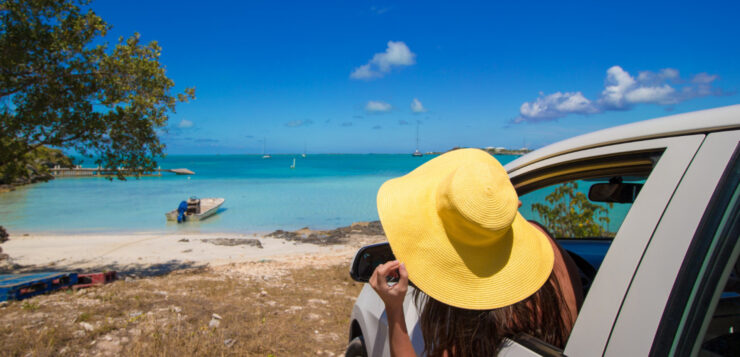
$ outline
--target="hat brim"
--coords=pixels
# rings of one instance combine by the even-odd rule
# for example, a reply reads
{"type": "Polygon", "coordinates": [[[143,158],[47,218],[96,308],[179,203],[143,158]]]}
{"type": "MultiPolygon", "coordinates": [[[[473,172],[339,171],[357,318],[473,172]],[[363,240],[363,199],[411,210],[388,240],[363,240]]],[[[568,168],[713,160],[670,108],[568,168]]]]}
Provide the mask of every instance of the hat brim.
{"type": "Polygon", "coordinates": [[[383,184],[378,193],[377,202],[379,216],[392,250],[397,259],[405,264],[409,277],[418,288],[433,298],[448,305],[467,309],[484,310],[507,306],[523,300],[536,292],[548,279],[552,270],[554,258],[553,248],[547,237],[528,222],[517,212],[509,232],[494,244],[487,246],[470,246],[449,238],[436,209],[436,192],[440,178],[450,174],[456,165],[446,158],[438,157],[405,176],[390,180],[383,184]]]}

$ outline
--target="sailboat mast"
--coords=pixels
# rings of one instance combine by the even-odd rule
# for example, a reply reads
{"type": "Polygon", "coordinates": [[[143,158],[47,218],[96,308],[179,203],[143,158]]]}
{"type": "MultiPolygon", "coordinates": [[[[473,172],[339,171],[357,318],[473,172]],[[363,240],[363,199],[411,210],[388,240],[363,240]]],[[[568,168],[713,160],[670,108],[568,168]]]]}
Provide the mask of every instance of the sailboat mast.
{"type": "Polygon", "coordinates": [[[419,123],[417,120],[416,135],[416,149],[418,152],[419,146],[419,123]]]}

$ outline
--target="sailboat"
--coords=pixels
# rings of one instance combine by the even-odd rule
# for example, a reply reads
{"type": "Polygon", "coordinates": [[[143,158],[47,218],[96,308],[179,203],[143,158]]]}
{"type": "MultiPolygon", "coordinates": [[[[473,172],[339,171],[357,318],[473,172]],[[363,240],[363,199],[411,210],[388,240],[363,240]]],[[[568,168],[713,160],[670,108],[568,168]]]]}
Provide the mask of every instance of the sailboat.
{"type": "Polygon", "coordinates": [[[271,158],[271,155],[266,153],[265,151],[266,145],[266,139],[267,138],[263,139],[263,154],[262,158],[265,159],[267,159],[271,158]]]}
{"type": "Polygon", "coordinates": [[[301,156],[303,157],[301,158],[306,158],[307,154],[306,156],[306,145],[304,141],[304,150],[301,156]]]}
{"type": "Polygon", "coordinates": [[[293,160],[293,161],[290,167],[290,169],[295,169],[296,165],[296,161],[294,157],[293,160]]]}
{"type": "Polygon", "coordinates": [[[415,150],[412,154],[413,157],[422,157],[423,155],[419,150],[419,123],[417,120],[416,137],[416,148],[415,150]]]}

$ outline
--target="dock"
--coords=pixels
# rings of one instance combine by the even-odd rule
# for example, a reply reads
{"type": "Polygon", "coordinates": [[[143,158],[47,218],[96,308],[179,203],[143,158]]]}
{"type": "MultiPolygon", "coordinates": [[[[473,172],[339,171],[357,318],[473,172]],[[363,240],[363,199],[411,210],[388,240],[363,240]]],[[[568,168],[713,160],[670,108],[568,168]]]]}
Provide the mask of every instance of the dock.
{"type": "MultiPolygon", "coordinates": [[[[95,168],[84,168],[80,165],[70,168],[61,167],[58,165],[49,169],[49,170],[54,177],[71,177],[94,176],[116,176],[119,172],[126,176],[132,176],[128,169],[124,168],[103,168],[99,166],[95,168]]],[[[141,175],[152,175],[161,176],[162,172],[167,172],[179,175],[193,175],[196,173],[186,168],[164,169],[160,168],[144,171],[141,175]]]]}

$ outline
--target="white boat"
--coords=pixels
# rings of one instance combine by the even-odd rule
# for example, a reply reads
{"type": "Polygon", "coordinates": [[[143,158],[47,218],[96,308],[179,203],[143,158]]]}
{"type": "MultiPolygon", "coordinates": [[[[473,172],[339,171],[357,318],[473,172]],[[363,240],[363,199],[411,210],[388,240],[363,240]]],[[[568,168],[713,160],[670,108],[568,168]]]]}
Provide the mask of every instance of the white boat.
{"type": "Polygon", "coordinates": [[[419,151],[418,146],[419,148],[419,123],[417,120],[416,137],[416,149],[412,154],[413,157],[420,157],[424,155],[419,151]]]}
{"type": "MultiPolygon", "coordinates": [[[[202,220],[215,214],[220,206],[224,203],[225,199],[223,198],[191,198],[186,201],[182,201],[187,203],[187,208],[183,213],[184,221],[197,221],[202,220]]],[[[165,214],[168,221],[178,221],[178,217],[179,213],[177,208],[165,214]]]]}
{"type": "Polygon", "coordinates": [[[262,158],[264,159],[268,159],[271,158],[271,155],[266,153],[265,149],[266,147],[266,138],[264,138],[263,141],[263,154],[262,158]]]}
{"type": "Polygon", "coordinates": [[[294,157],[293,160],[293,161],[290,167],[290,169],[295,169],[296,165],[296,161],[294,157]]]}

